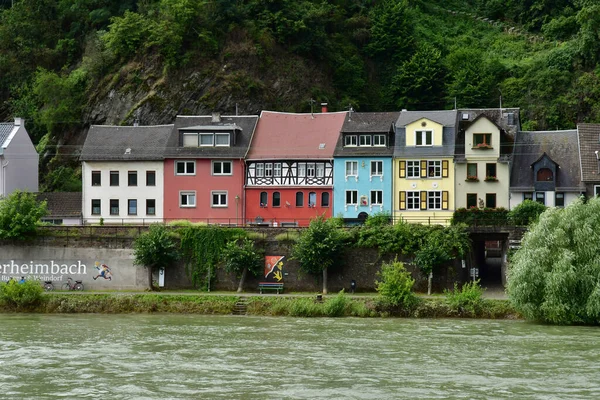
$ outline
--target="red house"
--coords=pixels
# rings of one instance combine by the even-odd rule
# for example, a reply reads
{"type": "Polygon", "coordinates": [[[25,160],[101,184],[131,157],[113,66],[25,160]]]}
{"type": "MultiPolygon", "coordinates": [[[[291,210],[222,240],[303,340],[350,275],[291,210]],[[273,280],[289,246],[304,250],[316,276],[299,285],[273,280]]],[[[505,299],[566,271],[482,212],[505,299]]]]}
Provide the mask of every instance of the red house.
{"type": "Polygon", "coordinates": [[[167,144],[164,168],[164,214],[165,222],[180,219],[218,224],[237,225],[244,221],[244,194],[245,166],[244,161],[258,118],[257,116],[222,116],[214,114],[210,116],[177,116],[173,130],[167,144]]]}
{"type": "Polygon", "coordinates": [[[246,161],[246,184],[245,211],[246,221],[255,224],[264,224],[274,226],[305,226],[318,215],[332,217],[333,199],[333,153],[347,112],[308,114],[285,113],[262,111],[246,161]]]}

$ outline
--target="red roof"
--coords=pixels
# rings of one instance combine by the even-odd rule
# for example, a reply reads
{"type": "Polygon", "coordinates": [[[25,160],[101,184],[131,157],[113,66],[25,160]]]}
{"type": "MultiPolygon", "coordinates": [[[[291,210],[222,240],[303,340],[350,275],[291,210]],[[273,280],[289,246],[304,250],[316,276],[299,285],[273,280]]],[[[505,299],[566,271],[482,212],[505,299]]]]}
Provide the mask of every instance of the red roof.
{"type": "Polygon", "coordinates": [[[254,134],[247,157],[247,159],[308,159],[333,158],[336,143],[346,116],[346,112],[303,114],[262,111],[261,115],[254,134]]]}

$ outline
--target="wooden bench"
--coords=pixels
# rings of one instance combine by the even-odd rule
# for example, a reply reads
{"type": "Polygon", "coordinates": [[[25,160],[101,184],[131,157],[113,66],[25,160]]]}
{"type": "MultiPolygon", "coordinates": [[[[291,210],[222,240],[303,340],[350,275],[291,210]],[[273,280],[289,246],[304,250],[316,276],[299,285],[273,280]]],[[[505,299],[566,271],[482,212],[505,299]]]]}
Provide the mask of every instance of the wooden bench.
{"type": "Polygon", "coordinates": [[[270,282],[259,282],[259,288],[260,294],[262,294],[264,289],[265,290],[276,290],[278,295],[279,294],[281,290],[282,292],[284,287],[284,283],[270,282]]]}

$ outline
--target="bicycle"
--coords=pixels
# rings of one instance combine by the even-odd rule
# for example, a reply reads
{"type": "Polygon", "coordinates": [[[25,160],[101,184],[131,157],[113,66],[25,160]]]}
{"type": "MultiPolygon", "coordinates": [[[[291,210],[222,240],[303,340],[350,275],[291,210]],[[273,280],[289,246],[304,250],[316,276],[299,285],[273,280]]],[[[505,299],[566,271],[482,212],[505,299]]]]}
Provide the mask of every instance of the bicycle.
{"type": "Polygon", "coordinates": [[[68,277],[66,282],[61,286],[62,290],[83,291],[84,287],[82,283],[83,282],[79,280],[73,281],[71,277],[68,277]]]}
{"type": "Polygon", "coordinates": [[[46,281],[43,283],[43,287],[45,291],[52,291],[54,290],[54,286],[52,282],[53,281],[46,281]]]}

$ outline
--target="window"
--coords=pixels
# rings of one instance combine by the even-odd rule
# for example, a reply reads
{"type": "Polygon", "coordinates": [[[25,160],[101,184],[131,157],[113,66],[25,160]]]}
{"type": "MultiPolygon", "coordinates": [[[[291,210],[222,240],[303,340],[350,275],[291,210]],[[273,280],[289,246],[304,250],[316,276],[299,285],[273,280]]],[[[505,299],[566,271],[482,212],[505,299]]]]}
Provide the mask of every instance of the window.
{"type": "Polygon", "coordinates": [[[486,179],[490,180],[488,179],[491,179],[489,178],[496,179],[497,175],[496,174],[496,164],[494,163],[490,163],[486,164],[486,179]]]}
{"type": "Polygon", "coordinates": [[[261,192],[260,195],[260,207],[267,207],[268,203],[268,193],[266,192],[261,192]]]}
{"type": "Polygon", "coordinates": [[[442,162],[440,161],[427,161],[428,175],[429,178],[441,178],[441,166],[442,162]]]}
{"type": "Polygon", "coordinates": [[[194,132],[193,133],[185,132],[184,132],[182,136],[182,143],[183,147],[198,147],[198,133],[194,132]]]}
{"type": "Polygon", "coordinates": [[[558,192],[555,195],[555,207],[564,207],[565,202],[564,193],[558,192]]]}
{"type": "Polygon", "coordinates": [[[100,215],[101,213],[101,200],[99,199],[92,199],[91,202],[91,214],[94,215],[100,215]]]}
{"type": "Polygon", "coordinates": [[[355,135],[346,135],[344,139],[344,146],[357,146],[357,136],[355,135]]]}
{"type": "Polygon", "coordinates": [[[321,206],[324,207],[329,207],[330,195],[328,192],[323,192],[321,195],[321,206]]]}
{"type": "Polygon", "coordinates": [[[354,190],[347,190],[346,193],[346,205],[357,205],[358,203],[358,191],[354,190]]]}
{"type": "Polygon", "coordinates": [[[155,186],[156,184],[156,172],[154,171],[146,171],[146,186],[155,186]]]}
{"type": "Polygon", "coordinates": [[[594,185],[594,196],[600,196],[600,185],[594,185]]]}
{"type": "Polygon", "coordinates": [[[212,169],[213,175],[232,175],[232,162],[230,161],[213,161],[212,165],[213,167],[212,169]]]}
{"type": "Polygon", "coordinates": [[[419,160],[416,160],[412,161],[407,161],[407,177],[410,178],[419,178],[420,176],[420,164],[419,160]]]}
{"type": "Polygon", "coordinates": [[[214,142],[214,137],[213,133],[209,133],[207,134],[200,134],[200,146],[213,146],[214,142]]]}
{"type": "Polygon", "coordinates": [[[298,171],[298,177],[305,177],[306,175],[306,163],[298,163],[297,169],[298,171]]]}
{"type": "Polygon", "coordinates": [[[431,210],[440,210],[441,208],[441,204],[442,198],[441,191],[431,191],[427,193],[428,209],[431,210]]]}
{"type": "Polygon", "coordinates": [[[92,182],[92,186],[101,186],[101,171],[92,171],[91,174],[92,182]]]}
{"type": "Polygon", "coordinates": [[[359,139],[360,146],[371,146],[371,135],[360,135],[359,139]]]}
{"type": "Polygon", "coordinates": [[[281,201],[281,197],[280,192],[274,192],[272,196],[272,206],[275,207],[280,207],[281,201]]]}
{"type": "Polygon", "coordinates": [[[383,161],[371,161],[371,176],[382,176],[383,174],[383,161]]]}
{"type": "Polygon", "coordinates": [[[271,163],[266,163],[265,166],[265,176],[268,177],[272,177],[273,175],[273,164],[271,163]]]}
{"type": "Polygon", "coordinates": [[[256,173],[256,177],[264,177],[264,163],[256,163],[255,166],[256,173]]]}
{"type": "Polygon", "coordinates": [[[545,205],[545,192],[536,192],[535,195],[535,201],[541,204],[545,205]]]}
{"type": "Polygon", "coordinates": [[[135,199],[129,199],[128,202],[128,215],[137,215],[137,200],[135,199]]]}
{"type": "Polygon", "coordinates": [[[431,131],[416,131],[415,134],[415,140],[416,146],[432,146],[432,140],[433,132],[431,131]]]}
{"type": "Polygon", "coordinates": [[[491,147],[491,133],[474,133],[473,136],[473,146],[477,148],[478,147],[482,147],[487,148],[491,147]]]}
{"type": "Polygon", "coordinates": [[[385,146],[386,144],[386,136],[384,135],[374,135],[373,138],[373,146],[385,146]]]}
{"type": "Polygon", "coordinates": [[[196,193],[194,192],[180,192],[180,207],[184,208],[189,207],[195,207],[196,205],[195,196],[196,198],[196,193]]]}
{"type": "Polygon", "coordinates": [[[316,204],[317,197],[315,192],[309,192],[309,202],[308,206],[311,207],[316,207],[317,203],[316,204]]]}
{"type": "Polygon", "coordinates": [[[316,166],[316,171],[317,177],[324,177],[324,173],[325,165],[322,163],[317,163],[316,166]]]}
{"type": "Polygon", "coordinates": [[[135,171],[128,171],[128,186],[137,186],[137,172],[135,171]]]}
{"type": "Polygon", "coordinates": [[[147,199],[146,202],[146,214],[149,215],[155,215],[156,213],[156,203],[155,199],[147,199]]]}
{"type": "Polygon", "coordinates": [[[230,134],[228,133],[218,133],[216,134],[215,135],[215,146],[229,146],[230,144],[230,134]]]}
{"type": "Polygon", "coordinates": [[[407,194],[407,209],[410,210],[419,210],[420,208],[420,195],[418,191],[408,191],[407,194]]]}
{"type": "Polygon", "coordinates": [[[346,161],[346,177],[351,176],[357,177],[358,175],[358,162],[356,161],[346,161]]]}
{"type": "Polygon", "coordinates": [[[313,163],[308,163],[306,167],[306,176],[309,177],[315,177],[315,164],[313,163]]]}
{"type": "Polygon", "coordinates": [[[370,194],[371,199],[370,200],[370,204],[373,205],[382,205],[383,203],[383,193],[381,190],[377,190],[375,191],[371,191],[370,194]]]}
{"type": "Polygon", "coordinates": [[[176,161],[175,165],[176,169],[176,174],[179,175],[194,175],[195,173],[195,162],[193,161],[176,161]]]}
{"type": "Polygon", "coordinates": [[[489,193],[487,194],[486,195],[486,207],[489,208],[496,208],[496,194],[494,193],[489,193]]]}
{"type": "Polygon", "coordinates": [[[304,197],[303,192],[297,192],[296,195],[296,207],[303,207],[304,199],[304,197]]]}
{"type": "Polygon", "coordinates": [[[227,207],[227,192],[217,191],[213,191],[212,194],[212,207],[227,207]]]}
{"type": "Polygon", "coordinates": [[[551,170],[547,168],[542,168],[538,170],[536,178],[537,182],[553,181],[553,174],[551,170]]]}
{"type": "Polygon", "coordinates": [[[477,194],[475,193],[470,193],[468,194],[467,195],[467,203],[466,205],[467,209],[473,208],[477,208],[477,194]]]}
{"type": "Polygon", "coordinates": [[[477,172],[477,164],[475,163],[468,163],[467,166],[467,175],[466,179],[469,180],[476,180],[478,179],[477,172]]]}
{"type": "Polygon", "coordinates": [[[282,164],[280,163],[274,163],[274,176],[277,177],[281,177],[282,169],[282,164]]]}
{"type": "Polygon", "coordinates": [[[109,201],[110,205],[110,215],[119,215],[119,200],[117,199],[112,199],[109,201]]]}
{"type": "Polygon", "coordinates": [[[533,193],[531,192],[526,192],[524,193],[523,194],[523,198],[524,202],[526,200],[532,200],[533,202],[533,193]]]}
{"type": "Polygon", "coordinates": [[[109,178],[110,187],[111,186],[119,186],[119,171],[110,171],[109,178]]]}

